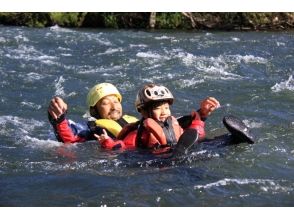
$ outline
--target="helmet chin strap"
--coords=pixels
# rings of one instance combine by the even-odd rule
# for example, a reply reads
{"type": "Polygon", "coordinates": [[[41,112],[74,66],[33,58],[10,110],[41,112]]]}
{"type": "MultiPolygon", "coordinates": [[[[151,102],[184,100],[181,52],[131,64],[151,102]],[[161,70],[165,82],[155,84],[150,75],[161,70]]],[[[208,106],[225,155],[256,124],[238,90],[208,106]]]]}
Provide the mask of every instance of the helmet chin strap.
{"type": "Polygon", "coordinates": [[[151,118],[153,118],[153,114],[151,109],[149,110],[148,111],[148,116],[151,118]]]}

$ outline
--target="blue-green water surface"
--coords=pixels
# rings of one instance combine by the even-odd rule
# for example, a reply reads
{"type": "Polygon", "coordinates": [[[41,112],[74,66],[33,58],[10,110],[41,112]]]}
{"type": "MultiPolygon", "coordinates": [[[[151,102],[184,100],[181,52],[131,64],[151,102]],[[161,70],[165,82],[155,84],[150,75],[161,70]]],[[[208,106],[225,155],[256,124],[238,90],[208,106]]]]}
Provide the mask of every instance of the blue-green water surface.
{"type": "Polygon", "coordinates": [[[0,206],[260,206],[294,206],[294,200],[294,66],[294,32],[199,32],[116,30],[98,29],[66,29],[58,27],[39,29],[20,27],[0,27],[0,202],[0,206]],[[200,100],[208,96],[215,96],[222,105],[206,122],[207,135],[209,139],[227,132],[222,123],[222,116],[229,114],[237,115],[253,131],[258,140],[254,145],[244,144],[226,146],[218,142],[207,144],[201,144],[179,160],[157,159],[138,151],[131,152],[107,151],[100,148],[96,141],[67,145],[57,142],[47,118],[47,109],[50,99],[54,96],[61,96],[69,105],[68,118],[77,122],[85,122],[87,90],[97,83],[106,81],[115,84],[123,95],[123,112],[139,116],[134,107],[135,94],[142,84],[152,82],[163,84],[171,90],[176,98],[172,111],[175,116],[189,114],[192,109],[198,109],[200,100]]]}

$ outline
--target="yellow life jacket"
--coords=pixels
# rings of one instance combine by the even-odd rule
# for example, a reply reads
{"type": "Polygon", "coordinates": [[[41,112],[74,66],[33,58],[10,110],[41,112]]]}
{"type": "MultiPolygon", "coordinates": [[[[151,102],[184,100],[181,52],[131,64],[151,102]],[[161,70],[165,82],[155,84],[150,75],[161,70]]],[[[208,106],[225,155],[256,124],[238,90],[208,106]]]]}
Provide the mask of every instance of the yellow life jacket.
{"type": "MultiPolygon", "coordinates": [[[[109,119],[97,119],[95,122],[96,126],[98,126],[104,128],[116,137],[122,129],[122,125],[120,124],[116,121],[109,119]]],[[[127,123],[131,123],[136,122],[139,120],[135,117],[127,115],[125,115],[121,118],[124,119],[127,123]]]]}

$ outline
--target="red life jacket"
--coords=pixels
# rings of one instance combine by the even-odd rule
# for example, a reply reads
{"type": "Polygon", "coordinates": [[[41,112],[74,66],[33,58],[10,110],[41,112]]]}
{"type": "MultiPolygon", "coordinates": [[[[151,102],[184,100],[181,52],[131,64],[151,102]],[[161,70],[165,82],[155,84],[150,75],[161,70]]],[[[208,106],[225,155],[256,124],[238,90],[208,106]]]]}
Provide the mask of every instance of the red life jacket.
{"type": "Polygon", "coordinates": [[[177,119],[170,115],[165,122],[158,122],[151,118],[143,119],[138,123],[133,123],[125,126],[119,134],[117,139],[124,140],[125,144],[129,146],[134,145],[138,147],[147,148],[152,148],[156,146],[171,146],[176,144],[183,131],[178,122],[177,119]]]}
{"type": "MultiPolygon", "coordinates": [[[[177,143],[179,139],[179,138],[183,132],[183,130],[180,126],[177,120],[177,119],[172,116],[171,116],[167,118],[165,122],[158,122],[151,118],[148,118],[144,120],[143,124],[145,129],[149,135],[149,139],[144,141],[144,139],[142,139],[143,145],[143,146],[148,147],[152,147],[158,145],[166,145],[171,146],[177,143]]],[[[145,138],[144,137],[144,131],[143,134],[142,138],[145,138]]]]}

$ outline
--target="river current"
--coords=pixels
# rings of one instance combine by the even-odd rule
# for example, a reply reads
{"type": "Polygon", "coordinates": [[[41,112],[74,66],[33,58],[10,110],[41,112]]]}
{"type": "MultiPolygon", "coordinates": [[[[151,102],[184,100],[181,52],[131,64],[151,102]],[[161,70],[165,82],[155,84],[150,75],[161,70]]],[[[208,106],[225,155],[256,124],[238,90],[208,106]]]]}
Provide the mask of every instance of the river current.
{"type": "Polygon", "coordinates": [[[294,32],[196,32],[92,29],[68,29],[57,27],[38,29],[22,27],[8,27],[0,26],[0,206],[184,206],[294,206],[294,200],[294,41],[294,32]],[[61,96],[69,105],[68,118],[77,122],[85,122],[87,114],[85,100],[89,88],[99,82],[109,82],[115,84],[123,95],[123,112],[140,117],[134,106],[135,94],[142,84],[153,82],[163,84],[171,90],[176,99],[172,108],[173,115],[178,116],[189,114],[192,109],[198,109],[200,100],[209,96],[216,97],[222,105],[206,121],[207,137],[212,139],[227,132],[222,123],[223,116],[231,114],[240,118],[254,133],[257,141],[253,144],[226,145],[220,141],[214,141],[197,145],[186,155],[175,159],[155,158],[138,151],[129,152],[105,151],[94,141],[83,143],[65,145],[57,141],[47,118],[47,109],[50,99],[55,96],[61,96]]]}

